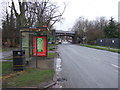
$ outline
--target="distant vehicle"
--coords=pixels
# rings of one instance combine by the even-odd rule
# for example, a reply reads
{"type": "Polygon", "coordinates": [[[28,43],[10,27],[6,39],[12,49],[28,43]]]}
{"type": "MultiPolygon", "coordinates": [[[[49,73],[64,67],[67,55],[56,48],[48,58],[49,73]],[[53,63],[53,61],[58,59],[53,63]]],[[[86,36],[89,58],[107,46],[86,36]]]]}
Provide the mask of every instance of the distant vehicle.
{"type": "Polygon", "coordinates": [[[62,44],[68,44],[68,41],[63,41],[62,44]]]}
{"type": "Polygon", "coordinates": [[[58,44],[61,44],[63,42],[59,41],[58,44]]]}
{"type": "Polygon", "coordinates": [[[53,42],[48,42],[48,44],[51,44],[53,42]]]}
{"type": "Polygon", "coordinates": [[[58,44],[59,40],[56,40],[55,44],[58,44]]]}

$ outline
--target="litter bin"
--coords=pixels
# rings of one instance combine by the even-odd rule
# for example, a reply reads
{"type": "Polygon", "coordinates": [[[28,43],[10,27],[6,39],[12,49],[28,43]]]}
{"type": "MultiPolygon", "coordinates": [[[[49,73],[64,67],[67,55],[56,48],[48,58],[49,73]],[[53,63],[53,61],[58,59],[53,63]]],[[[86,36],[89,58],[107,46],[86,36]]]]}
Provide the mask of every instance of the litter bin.
{"type": "Polygon", "coordinates": [[[24,70],[25,64],[25,50],[14,50],[13,53],[13,70],[15,71],[19,71],[24,70]]]}

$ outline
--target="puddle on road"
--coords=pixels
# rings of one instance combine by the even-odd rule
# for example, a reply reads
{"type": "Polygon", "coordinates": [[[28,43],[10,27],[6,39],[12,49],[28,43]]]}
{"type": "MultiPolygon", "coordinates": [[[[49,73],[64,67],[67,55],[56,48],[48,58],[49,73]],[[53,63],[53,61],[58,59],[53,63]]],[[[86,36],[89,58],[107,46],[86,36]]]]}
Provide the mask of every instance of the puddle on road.
{"type": "Polygon", "coordinates": [[[62,88],[62,87],[61,83],[65,81],[67,81],[67,79],[63,78],[61,74],[62,69],[61,66],[61,59],[60,58],[56,58],[55,61],[55,67],[56,73],[55,77],[56,85],[55,85],[51,88],[62,88]]]}

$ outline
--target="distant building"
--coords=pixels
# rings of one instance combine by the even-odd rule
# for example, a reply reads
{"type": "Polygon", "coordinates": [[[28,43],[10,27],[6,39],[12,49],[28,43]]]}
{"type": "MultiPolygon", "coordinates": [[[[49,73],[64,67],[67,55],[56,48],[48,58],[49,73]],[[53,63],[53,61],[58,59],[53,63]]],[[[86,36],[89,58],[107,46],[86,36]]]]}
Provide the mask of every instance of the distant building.
{"type": "Polygon", "coordinates": [[[120,0],[118,3],[118,22],[120,22],[120,0]]]}

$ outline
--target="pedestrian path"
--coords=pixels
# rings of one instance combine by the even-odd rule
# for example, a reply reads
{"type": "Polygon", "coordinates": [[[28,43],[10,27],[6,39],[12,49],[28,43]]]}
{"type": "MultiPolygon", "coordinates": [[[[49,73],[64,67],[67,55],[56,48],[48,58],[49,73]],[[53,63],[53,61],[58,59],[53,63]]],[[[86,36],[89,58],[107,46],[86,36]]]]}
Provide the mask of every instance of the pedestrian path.
{"type": "Polygon", "coordinates": [[[53,66],[54,59],[50,59],[37,57],[32,57],[28,64],[27,66],[26,64],[26,68],[35,68],[46,69],[53,68],[54,64],[53,66]]]}
{"type": "Polygon", "coordinates": [[[0,53],[1,55],[0,59],[3,59],[7,57],[12,56],[12,51],[4,51],[6,52],[2,52],[0,53]]]}
{"type": "Polygon", "coordinates": [[[6,59],[12,58],[13,54],[13,50],[17,50],[17,48],[12,49],[7,51],[0,52],[0,61],[11,61],[13,60],[8,60],[6,59]]]}
{"type": "Polygon", "coordinates": [[[3,62],[10,61],[11,62],[13,60],[6,60],[9,59],[11,56],[12,58],[12,51],[4,51],[6,52],[1,52],[0,55],[0,62],[5,61],[3,62]]]}

